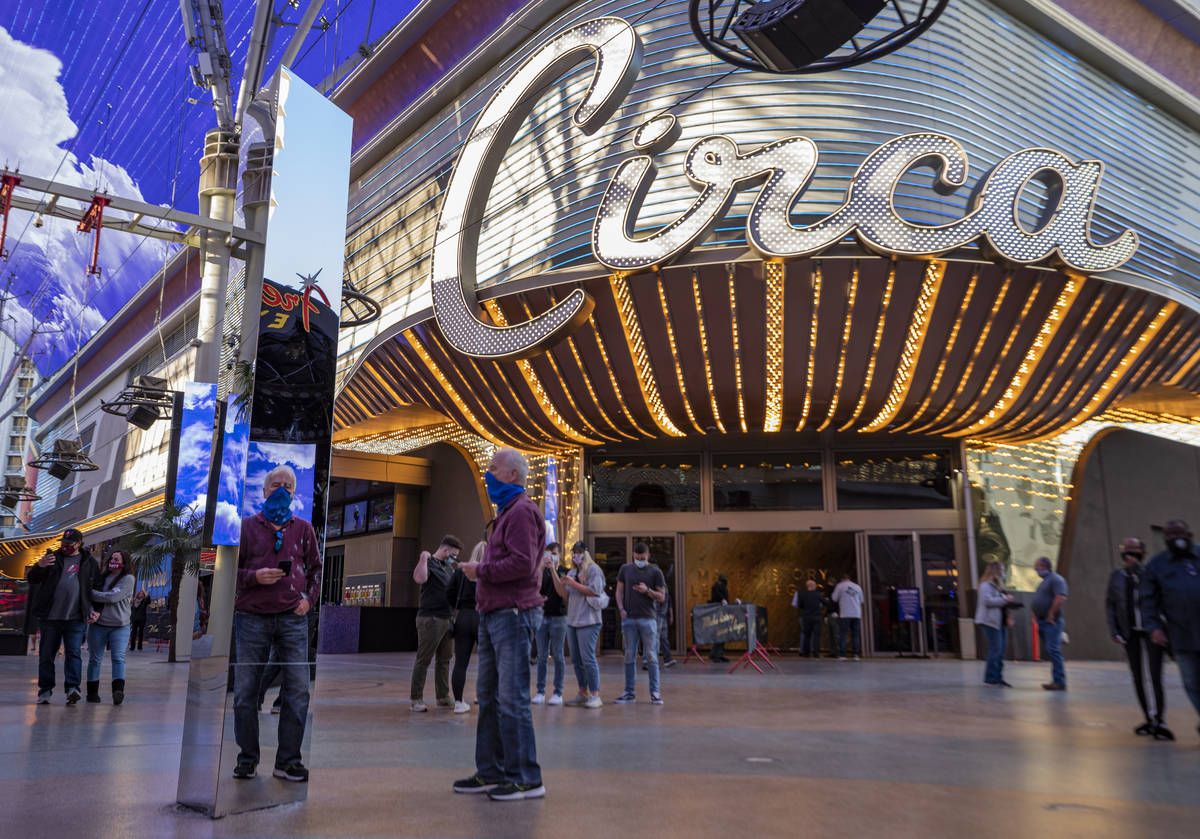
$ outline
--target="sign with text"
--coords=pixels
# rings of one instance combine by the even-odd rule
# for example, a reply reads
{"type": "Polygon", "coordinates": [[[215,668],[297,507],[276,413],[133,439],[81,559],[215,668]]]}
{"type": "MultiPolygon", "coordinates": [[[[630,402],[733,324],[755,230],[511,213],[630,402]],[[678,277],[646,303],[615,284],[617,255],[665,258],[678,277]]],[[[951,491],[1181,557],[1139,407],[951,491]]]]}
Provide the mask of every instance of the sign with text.
{"type": "Polygon", "coordinates": [[[766,639],[766,610],[747,603],[719,604],[696,604],[692,609],[692,644],[699,646],[706,646],[716,643],[747,642],[751,650],[758,639],[766,639]],[[749,630],[753,625],[754,631],[749,630]]]}
{"type": "Polygon", "coordinates": [[[921,622],[921,608],[920,591],[916,588],[897,588],[895,592],[896,596],[897,620],[904,622],[921,622]]]}

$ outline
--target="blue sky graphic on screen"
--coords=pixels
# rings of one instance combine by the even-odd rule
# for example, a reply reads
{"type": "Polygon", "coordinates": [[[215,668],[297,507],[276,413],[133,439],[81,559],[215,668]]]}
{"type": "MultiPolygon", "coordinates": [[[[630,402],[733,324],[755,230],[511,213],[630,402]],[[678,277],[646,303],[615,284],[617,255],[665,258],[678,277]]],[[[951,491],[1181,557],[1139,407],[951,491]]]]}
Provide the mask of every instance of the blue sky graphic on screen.
{"type": "Polygon", "coordinates": [[[294,516],[311,522],[312,518],[316,447],[312,444],[297,444],[250,442],[247,455],[246,489],[243,502],[242,516],[250,516],[262,511],[265,502],[263,488],[266,477],[276,466],[287,465],[296,473],[296,485],[291,507],[294,516]]]}
{"type": "Polygon", "coordinates": [[[331,150],[349,149],[352,120],[286,69],[281,69],[279,83],[279,116],[276,129],[270,216],[263,276],[277,284],[300,290],[304,288],[304,277],[313,277],[333,312],[339,312],[345,243],[344,224],[313,224],[313,198],[320,195],[322,201],[345,195],[349,181],[349,154],[330,154],[331,150]],[[298,130],[288,130],[294,125],[303,127],[298,130]]]}
{"type": "Polygon", "coordinates": [[[177,506],[203,513],[206,507],[209,479],[211,472],[212,436],[215,419],[217,392],[217,384],[188,382],[185,386],[178,468],[174,501],[177,506]]]}
{"type": "MultiPolygon", "coordinates": [[[[88,3],[9,0],[0,15],[0,163],[32,176],[194,213],[198,211],[197,180],[205,132],[215,124],[214,111],[191,81],[189,65],[196,62],[195,51],[187,45],[178,2],[147,2],[133,15],[126,0],[94,0],[88,3]]],[[[55,371],[157,273],[178,246],[106,228],[101,237],[99,277],[87,276],[92,237],[75,231],[75,222],[44,215],[42,227],[34,226],[32,212],[12,210],[6,245],[11,257],[0,262],[3,274],[14,278],[1,327],[21,345],[36,330],[29,354],[43,375],[55,371]]],[[[313,85],[325,80],[364,44],[374,43],[416,5],[414,0],[398,0],[389,4],[319,0],[319,12],[337,25],[311,29],[294,63],[293,72],[313,85]]],[[[232,69],[231,88],[237,94],[248,49],[257,0],[223,0],[232,69]]],[[[265,67],[272,73],[290,42],[290,28],[273,42],[265,67]]],[[[276,3],[286,23],[296,23],[303,10],[276,3]]],[[[324,178],[318,167],[299,179],[297,189],[316,188],[308,175],[324,178]]],[[[277,282],[298,283],[293,273],[271,275],[277,282]]],[[[247,118],[244,137],[252,138],[258,127],[247,118]]],[[[343,171],[340,187],[343,196],[348,180],[343,171]]],[[[124,215],[106,210],[106,220],[124,215]]]]}
{"type": "Polygon", "coordinates": [[[241,511],[245,478],[249,428],[249,418],[239,418],[237,409],[229,409],[226,415],[222,462],[218,485],[215,517],[213,529],[213,541],[214,545],[235,546],[240,542],[241,511]]]}
{"type": "Polygon", "coordinates": [[[549,456],[547,460],[546,475],[546,488],[544,506],[544,517],[546,529],[545,542],[549,544],[557,540],[557,466],[555,458],[549,456]]]}

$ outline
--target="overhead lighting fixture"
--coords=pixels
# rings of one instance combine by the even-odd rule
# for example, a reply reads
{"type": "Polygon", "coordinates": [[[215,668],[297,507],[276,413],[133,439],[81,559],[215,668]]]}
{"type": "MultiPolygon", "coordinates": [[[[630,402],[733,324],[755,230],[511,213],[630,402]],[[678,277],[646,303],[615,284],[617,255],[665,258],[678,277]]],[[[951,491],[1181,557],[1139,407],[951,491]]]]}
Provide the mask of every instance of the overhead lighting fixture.
{"type": "Polygon", "coordinates": [[[54,441],[52,452],[29,462],[30,467],[47,470],[51,476],[61,481],[65,479],[74,472],[96,471],[100,468],[84,453],[82,444],[79,440],[59,439],[54,441]]]}
{"type": "Polygon", "coordinates": [[[166,379],[147,375],[135,376],[134,383],[111,402],[101,402],[101,409],[108,413],[119,416],[124,416],[129,423],[143,430],[149,430],[157,420],[169,418],[171,414],[174,392],[170,390],[166,379]]]}
{"type": "Polygon", "coordinates": [[[5,507],[15,511],[18,504],[23,502],[40,500],[40,497],[27,487],[27,482],[23,476],[15,475],[6,476],[3,490],[0,494],[0,507],[5,507]]]}

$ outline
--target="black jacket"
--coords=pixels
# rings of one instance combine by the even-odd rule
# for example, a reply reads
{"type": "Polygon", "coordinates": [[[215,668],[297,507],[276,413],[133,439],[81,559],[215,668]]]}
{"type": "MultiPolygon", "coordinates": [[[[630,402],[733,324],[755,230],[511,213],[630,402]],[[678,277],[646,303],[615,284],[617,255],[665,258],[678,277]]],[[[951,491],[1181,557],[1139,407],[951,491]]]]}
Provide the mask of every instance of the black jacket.
{"type": "MultiPolygon", "coordinates": [[[[31,584],[37,584],[37,589],[31,600],[30,611],[37,619],[45,619],[49,613],[57,586],[61,577],[64,565],[64,556],[61,549],[53,552],[55,556],[55,563],[45,568],[34,565],[29,568],[27,578],[31,584]]],[[[99,582],[98,565],[87,548],[81,548],[79,556],[80,568],[78,575],[81,616],[85,620],[93,609],[91,593],[95,583],[99,582]]]]}
{"type": "Polygon", "coordinates": [[[711,592],[710,603],[720,603],[724,601],[728,601],[729,597],[728,589],[726,583],[716,582],[711,586],[711,592]]]}
{"type": "Polygon", "coordinates": [[[1146,565],[1142,576],[1141,601],[1143,624],[1148,632],[1157,629],[1165,630],[1173,651],[1200,652],[1200,555],[1194,545],[1187,556],[1178,556],[1168,552],[1159,553],[1146,565]]]}
{"type": "Polygon", "coordinates": [[[822,611],[826,603],[825,599],[819,590],[814,590],[810,591],[806,589],[801,591],[798,598],[798,606],[803,620],[820,620],[822,616],[822,611]]]}
{"type": "MultiPolygon", "coordinates": [[[[1129,619],[1130,611],[1127,593],[1127,579],[1129,572],[1124,568],[1118,568],[1113,571],[1110,577],[1107,590],[1105,604],[1106,617],[1110,635],[1128,640],[1133,629],[1129,619]]],[[[1135,590],[1141,585],[1142,569],[1139,564],[1133,575],[1133,583],[1135,590]]],[[[1138,602],[1135,598],[1135,608],[1138,602]]]]}

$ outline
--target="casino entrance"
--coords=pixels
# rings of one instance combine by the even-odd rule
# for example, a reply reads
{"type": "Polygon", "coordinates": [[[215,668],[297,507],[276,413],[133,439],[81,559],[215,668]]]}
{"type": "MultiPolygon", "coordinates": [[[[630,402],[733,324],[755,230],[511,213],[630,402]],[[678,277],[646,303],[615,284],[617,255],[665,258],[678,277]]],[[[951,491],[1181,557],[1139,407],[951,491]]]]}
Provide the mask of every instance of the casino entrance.
{"type": "MultiPolygon", "coordinates": [[[[811,578],[827,596],[845,574],[863,587],[862,641],[864,654],[883,657],[960,654],[958,533],[923,531],[814,531],[773,532],[605,533],[592,533],[586,541],[604,572],[611,595],[615,590],[617,571],[630,557],[634,543],[644,541],[666,578],[676,622],[669,628],[672,647],[678,654],[691,646],[689,613],[694,605],[707,602],[718,572],[727,575],[731,597],[754,603],[767,611],[769,639],[776,647],[791,652],[799,648],[800,636],[796,609],[791,605],[793,594],[811,578]],[[920,621],[907,622],[901,605],[915,602],[920,608],[920,621]]],[[[615,602],[604,612],[600,648],[615,651],[622,646],[615,602]]],[[[823,626],[822,649],[828,654],[832,648],[833,620],[823,626]]]]}

